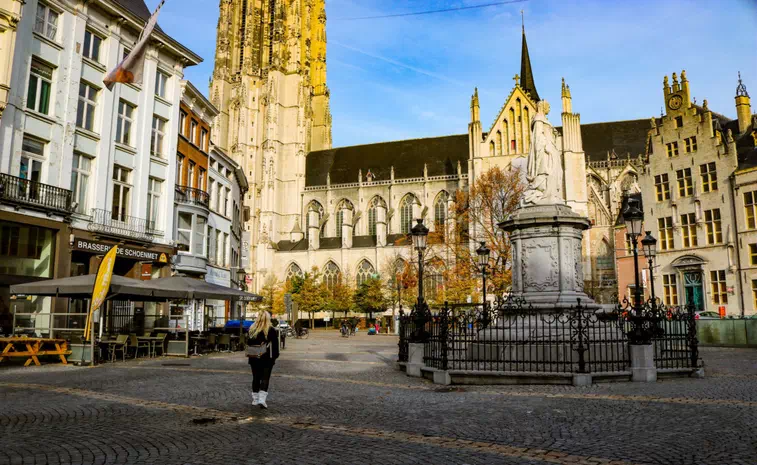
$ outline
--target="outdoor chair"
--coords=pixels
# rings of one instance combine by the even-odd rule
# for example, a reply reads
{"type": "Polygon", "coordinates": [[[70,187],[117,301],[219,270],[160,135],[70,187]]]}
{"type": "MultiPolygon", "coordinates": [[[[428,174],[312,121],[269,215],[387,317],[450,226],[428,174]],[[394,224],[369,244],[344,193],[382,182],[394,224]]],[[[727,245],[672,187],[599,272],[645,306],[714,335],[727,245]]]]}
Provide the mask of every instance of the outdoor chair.
{"type": "Polygon", "coordinates": [[[140,349],[145,349],[147,355],[149,355],[150,349],[150,343],[147,341],[142,341],[138,340],[137,336],[132,333],[129,337],[130,342],[129,349],[134,349],[134,358],[138,358],[140,349]]]}
{"type": "Polygon", "coordinates": [[[224,346],[226,347],[226,351],[230,351],[231,342],[231,338],[229,334],[223,334],[218,338],[217,343],[218,346],[224,346]]]}
{"type": "Polygon", "coordinates": [[[217,350],[217,335],[213,333],[210,333],[208,337],[207,343],[210,348],[215,351],[217,350]]]}
{"type": "Polygon", "coordinates": [[[160,355],[163,356],[165,352],[165,346],[167,337],[167,333],[158,333],[156,337],[162,338],[161,339],[155,342],[155,351],[160,350],[160,355]]]}
{"type": "Polygon", "coordinates": [[[111,360],[115,362],[116,353],[120,350],[122,353],[122,360],[125,361],[128,348],[128,344],[129,336],[127,335],[118,335],[115,342],[111,344],[111,360]]]}

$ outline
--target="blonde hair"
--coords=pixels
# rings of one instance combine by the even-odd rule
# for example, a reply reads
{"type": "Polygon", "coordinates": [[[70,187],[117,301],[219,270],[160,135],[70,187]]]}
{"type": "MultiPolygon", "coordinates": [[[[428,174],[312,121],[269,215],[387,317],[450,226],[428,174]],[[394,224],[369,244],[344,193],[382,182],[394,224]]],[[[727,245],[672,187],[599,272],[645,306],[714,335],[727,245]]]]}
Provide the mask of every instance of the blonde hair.
{"type": "Polygon", "coordinates": [[[255,322],[250,328],[248,333],[250,338],[255,338],[260,332],[264,333],[265,337],[268,337],[268,333],[272,326],[271,320],[271,316],[269,312],[264,310],[261,310],[258,315],[255,322]]]}

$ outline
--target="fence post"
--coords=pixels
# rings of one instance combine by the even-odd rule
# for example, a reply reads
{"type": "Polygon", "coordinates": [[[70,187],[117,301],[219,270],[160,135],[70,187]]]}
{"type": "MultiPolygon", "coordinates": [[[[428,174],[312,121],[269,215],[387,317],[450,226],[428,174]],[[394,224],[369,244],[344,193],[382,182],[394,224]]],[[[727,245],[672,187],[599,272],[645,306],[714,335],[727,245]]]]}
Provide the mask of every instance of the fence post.
{"type": "Polygon", "coordinates": [[[689,345],[689,349],[691,360],[691,367],[696,369],[698,362],[698,342],[695,312],[695,308],[693,304],[687,305],[688,320],[687,337],[689,345]]]}
{"type": "Polygon", "coordinates": [[[588,334],[585,325],[585,307],[581,307],[581,299],[579,298],[575,309],[568,317],[574,320],[570,327],[572,332],[575,328],[576,333],[571,335],[571,340],[577,339],[578,343],[577,351],[578,353],[578,373],[573,373],[573,386],[588,386],[592,384],[592,377],[586,365],[586,351],[588,350],[589,342],[588,334]]]}
{"type": "Polygon", "coordinates": [[[448,341],[449,333],[448,329],[449,317],[449,309],[448,302],[445,301],[444,307],[439,317],[440,333],[439,342],[441,345],[441,369],[446,371],[448,368],[448,341]]]}

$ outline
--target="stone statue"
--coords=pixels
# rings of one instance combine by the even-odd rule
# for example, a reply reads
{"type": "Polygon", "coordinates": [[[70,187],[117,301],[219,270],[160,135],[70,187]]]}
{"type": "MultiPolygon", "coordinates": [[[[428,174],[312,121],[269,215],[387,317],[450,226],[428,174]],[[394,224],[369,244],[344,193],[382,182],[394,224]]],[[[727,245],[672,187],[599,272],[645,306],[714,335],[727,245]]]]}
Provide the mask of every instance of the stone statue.
{"type": "Polygon", "coordinates": [[[550,108],[546,100],[537,102],[537,110],[531,121],[531,144],[527,160],[527,173],[526,177],[528,184],[520,206],[556,204],[564,204],[563,191],[563,171],[561,151],[557,142],[558,134],[546,117],[550,108]]]}

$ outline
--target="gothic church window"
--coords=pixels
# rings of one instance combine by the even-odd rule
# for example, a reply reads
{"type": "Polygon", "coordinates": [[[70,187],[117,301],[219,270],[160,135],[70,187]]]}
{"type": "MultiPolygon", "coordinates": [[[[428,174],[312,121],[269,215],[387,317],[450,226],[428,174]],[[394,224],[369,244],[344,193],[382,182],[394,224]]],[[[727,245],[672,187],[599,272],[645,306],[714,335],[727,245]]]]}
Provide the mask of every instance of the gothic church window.
{"type": "Polygon", "coordinates": [[[295,277],[300,277],[300,279],[304,275],[301,268],[295,263],[292,263],[288,268],[286,274],[286,282],[292,281],[291,280],[295,277]]]}
{"type": "Polygon", "coordinates": [[[443,273],[444,267],[443,263],[439,258],[435,258],[430,260],[425,271],[424,278],[424,297],[431,302],[437,301],[443,297],[444,293],[443,285],[444,285],[443,273]]]}
{"type": "Polygon", "coordinates": [[[356,278],[356,282],[358,287],[365,283],[376,274],[375,269],[371,263],[366,260],[362,260],[359,265],[357,271],[356,278]]]}
{"type": "Polygon", "coordinates": [[[447,217],[447,206],[448,196],[446,192],[442,191],[437,197],[434,206],[434,219],[435,231],[444,234],[447,217]]]}
{"type": "Polygon", "coordinates": [[[403,199],[400,206],[400,232],[403,234],[409,234],[412,227],[413,217],[413,206],[418,202],[416,198],[413,194],[407,194],[403,199]]]}
{"type": "Polygon", "coordinates": [[[497,154],[496,153],[495,143],[492,139],[492,141],[490,141],[490,156],[493,157],[497,154]]]}
{"type": "Polygon", "coordinates": [[[377,217],[377,210],[379,207],[386,208],[386,204],[382,198],[378,196],[374,196],[369,205],[368,212],[368,235],[373,236],[377,235],[376,229],[377,217]]]}
{"type": "Polygon", "coordinates": [[[497,131],[497,140],[496,138],[497,144],[497,154],[499,155],[503,155],[503,140],[501,131],[497,131]]]}
{"type": "Polygon", "coordinates": [[[345,199],[340,202],[337,207],[336,216],[336,232],[335,236],[341,238],[342,236],[342,227],[344,223],[344,211],[353,209],[352,203],[348,200],[345,199]]]}
{"type": "Polygon", "coordinates": [[[333,291],[339,279],[340,272],[339,268],[333,261],[329,261],[325,266],[323,270],[323,279],[326,286],[330,291],[333,291]]]}

